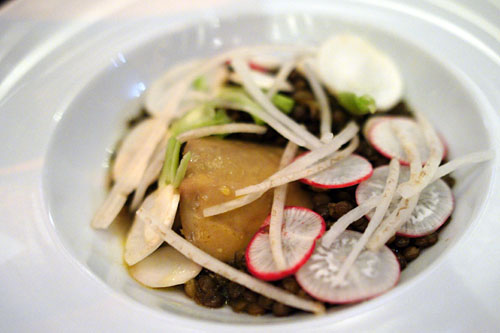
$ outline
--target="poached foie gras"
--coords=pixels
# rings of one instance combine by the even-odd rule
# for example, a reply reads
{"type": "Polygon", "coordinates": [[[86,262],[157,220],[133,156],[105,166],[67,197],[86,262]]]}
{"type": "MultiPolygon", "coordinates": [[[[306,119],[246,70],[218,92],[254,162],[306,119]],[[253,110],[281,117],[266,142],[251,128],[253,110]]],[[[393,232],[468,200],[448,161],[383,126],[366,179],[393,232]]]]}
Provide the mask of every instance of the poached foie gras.
{"type": "MultiPolygon", "coordinates": [[[[191,152],[192,156],[184,179],[179,188],[181,197],[180,204],[180,214],[183,235],[191,242],[202,250],[219,259],[228,262],[233,261],[235,252],[244,250],[253,236],[270,213],[272,204],[273,194],[272,190],[265,193],[262,197],[250,204],[229,212],[209,217],[203,217],[203,209],[231,200],[235,198],[234,192],[238,189],[261,182],[277,171],[283,150],[279,148],[232,140],[222,140],[215,138],[190,140],[185,146],[184,153],[191,152]]],[[[301,189],[299,184],[293,183],[288,187],[287,205],[307,207],[311,207],[311,201],[308,195],[301,189]]]]}

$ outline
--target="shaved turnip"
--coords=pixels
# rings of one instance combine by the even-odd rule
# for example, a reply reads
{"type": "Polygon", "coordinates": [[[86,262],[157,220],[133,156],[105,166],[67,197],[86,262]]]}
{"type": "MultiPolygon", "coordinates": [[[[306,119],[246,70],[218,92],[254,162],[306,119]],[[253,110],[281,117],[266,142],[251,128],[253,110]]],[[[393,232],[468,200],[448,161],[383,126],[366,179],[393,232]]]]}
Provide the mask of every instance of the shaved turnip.
{"type": "Polygon", "coordinates": [[[129,271],[132,277],[143,285],[153,288],[163,288],[183,284],[198,275],[202,267],[188,259],[176,250],[168,245],[159,249],[145,259],[130,267],[129,271]]]}
{"type": "Polygon", "coordinates": [[[315,73],[312,68],[312,65],[307,61],[303,61],[303,67],[304,73],[307,79],[316,99],[318,102],[320,110],[320,137],[322,141],[326,143],[333,138],[332,129],[332,118],[331,111],[329,103],[328,98],[315,73]]]}
{"type": "Polygon", "coordinates": [[[162,234],[156,233],[156,239],[153,239],[150,234],[147,241],[146,236],[147,231],[145,231],[146,225],[145,221],[140,217],[136,215],[127,236],[125,243],[124,259],[127,264],[131,266],[137,263],[145,258],[155,251],[163,242],[162,234]]]}
{"type": "Polygon", "coordinates": [[[287,79],[290,73],[292,72],[296,65],[296,63],[295,59],[291,59],[293,60],[289,60],[282,64],[275,78],[273,86],[268,90],[266,94],[268,98],[272,98],[279,90],[279,86],[280,87],[285,83],[287,83],[287,79]]]}
{"type": "Polygon", "coordinates": [[[158,178],[162,169],[165,158],[165,152],[169,136],[167,132],[163,138],[157,146],[151,157],[147,167],[139,183],[134,192],[132,201],[129,208],[130,211],[133,212],[137,209],[142,202],[146,193],[148,187],[155,182],[158,178]]]}
{"type": "Polygon", "coordinates": [[[206,208],[203,211],[203,216],[208,217],[217,215],[239,208],[251,203],[260,198],[265,192],[264,191],[260,192],[256,192],[246,195],[237,198],[223,203],[206,208]]]}
{"type": "MultiPolygon", "coordinates": [[[[285,270],[287,265],[286,259],[283,252],[281,235],[284,216],[284,210],[287,192],[287,183],[278,187],[274,190],[272,207],[271,208],[269,235],[270,247],[274,263],[279,270],[285,270]]],[[[289,142],[286,147],[281,158],[280,165],[280,169],[282,169],[292,161],[296,154],[298,147],[295,143],[289,142]]]]}
{"type": "Polygon", "coordinates": [[[337,284],[336,276],[346,258],[362,235],[353,231],[344,231],[330,246],[326,246],[320,241],[311,257],[299,270],[296,274],[297,281],[308,294],[319,300],[330,303],[340,304],[357,302],[377,296],[387,291],[395,285],[399,279],[400,269],[398,261],[393,253],[389,248],[385,247],[376,252],[363,250],[354,262],[346,277],[345,282],[341,285],[337,284]]]}
{"type": "Polygon", "coordinates": [[[321,142],[316,137],[275,107],[271,101],[259,88],[252,79],[250,70],[246,61],[241,58],[232,58],[232,65],[235,71],[241,77],[244,88],[265,111],[277,121],[300,136],[304,140],[305,144],[302,142],[293,142],[299,145],[309,148],[313,148],[321,146],[321,142]]]}
{"type": "MultiPolygon", "coordinates": [[[[251,78],[257,86],[261,89],[268,90],[275,86],[276,78],[274,75],[266,73],[261,71],[255,70],[250,70],[251,78]]],[[[283,91],[288,92],[292,91],[292,86],[286,81],[280,81],[276,87],[277,91],[283,91]]],[[[243,81],[241,77],[238,73],[234,72],[229,75],[229,79],[233,82],[238,84],[243,85],[243,81]]]]}
{"type": "Polygon", "coordinates": [[[301,182],[314,187],[331,189],[349,187],[357,184],[369,178],[373,171],[371,163],[363,157],[353,154],[339,161],[329,168],[306,178],[301,179],[301,182]]]}
{"type": "Polygon", "coordinates": [[[98,228],[105,229],[112,223],[125,203],[127,197],[139,184],[153,152],[165,133],[165,125],[161,120],[152,118],[144,121],[132,129],[123,142],[118,151],[117,156],[112,169],[112,177],[114,181],[113,187],[104,202],[95,214],[91,223],[94,228],[98,228]]]}
{"type": "Polygon", "coordinates": [[[317,313],[325,313],[325,308],[321,303],[304,299],[291,293],[255,278],[226,264],[204,252],[176,233],[172,230],[164,230],[163,235],[165,241],[185,256],[203,267],[232,281],[242,285],[255,292],[282,303],[286,305],[306,311],[317,313]]]}
{"type": "MultiPolygon", "coordinates": [[[[408,136],[408,140],[417,146],[420,156],[422,162],[426,162],[430,155],[430,151],[427,145],[426,139],[420,126],[412,119],[404,117],[385,117],[379,121],[374,122],[368,135],[368,139],[371,145],[380,153],[388,158],[397,158],[402,164],[406,165],[410,162],[404,150],[404,149],[393,128],[396,127],[408,136]]],[[[439,144],[444,147],[441,140],[439,144]]],[[[444,149],[442,151],[444,154],[444,149]]]]}
{"type": "Polygon", "coordinates": [[[359,95],[369,95],[373,97],[379,110],[387,110],[393,107],[402,98],[403,86],[401,76],[397,67],[390,57],[377,49],[367,41],[357,36],[350,34],[341,34],[333,37],[323,43],[320,48],[317,57],[317,68],[322,81],[334,95],[345,92],[349,92],[359,95]]]}
{"type": "MultiPolygon", "coordinates": [[[[411,237],[419,237],[430,233],[438,229],[447,219],[450,215],[453,209],[453,196],[451,191],[444,181],[438,179],[425,188],[420,195],[415,208],[411,213],[405,224],[398,230],[397,228],[398,233],[411,237]]],[[[380,195],[382,192],[384,182],[388,174],[388,166],[383,166],[375,169],[371,178],[359,184],[356,193],[356,200],[358,204],[362,204],[371,198],[380,195]]],[[[410,172],[408,167],[403,166],[400,173],[399,182],[403,182],[409,179],[410,172]]],[[[409,208],[404,203],[398,204],[398,199],[394,198],[388,211],[394,211],[399,206],[409,208]]],[[[367,217],[371,217],[370,213],[367,217]]]]}
{"type": "Polygon", "coordinates": [[[495,154],[491,149],[486,151],[482,151],[469,154],[452,160],[440,166],[434,176],[433,181],[442,177],[452,172],[458,168],[464,165],[468,164],[472,164],[484,162],[494,158],[495,154]]]}
{"type": "Polygon", "coordinates": [[[429,157],[422,169],[419,176],[399,185],[398,190],[402,197],[407,198],[413,197],[423,190],[431,181],[438,168],[445,153],[444,146],[441,141],[435,130],[426,117],[421,112],[416,112],[416,117],[424,135],[426,143],[429,148],[429,157]]]}
{"type": "Polygon", "coordinates": [[[242,133],[246,133],[263,134],[267,131],[267,127],[252,124],[242,123],[234,123],[230,124],[218,125],[203,127],[187,131],[177,136],[177,140],[181,142],[185,142],[189,140],[214,135],[223,134],[242,133]]]}
{"type": "Polygon", "coordinates": [[[314,163],[334,153],[344,144],[356,136],[359,129],[355,123],[351,122],[330,142],[321,146],[302,156],[283,169],[279,171],[264,181],[259,184],[249,186],[235,191],[237,196],[265,190],[266,187],[269,188],[283,184],[282,181],[285,183],[306,177],[318,172],[322,171],[331,166],[332,165],[325,165],[325,169],[317,170],[313,173],[308,172],[300,173],[303,171],[314,163]],[[284,178],[279,184],[273,184],[273,179],[277,179],[279,178],[284,178]],[[297,171],[293,176],[289,173],[297,171]],[[298,174],[302,175],[298,178],[295,178],[298,174]]]}
{"type": "Polygon", "coordinates": [[[308,260],[314,249],[315,241],[324,234],[325,227],[325,223],[320,215],[304,207],[287,207],[284,212],[283,225],[281,232],[281,236],[284,260],[285,262],[284,268],[278,268],[273,258],[270,243],[270,235],[268,226],[270,218],[269,216],[263,226],[254,236],[247,247],[246,254],[247,268],[251,274],[261,279],[268,281],[277,280],[294,273],[308,260]]]}

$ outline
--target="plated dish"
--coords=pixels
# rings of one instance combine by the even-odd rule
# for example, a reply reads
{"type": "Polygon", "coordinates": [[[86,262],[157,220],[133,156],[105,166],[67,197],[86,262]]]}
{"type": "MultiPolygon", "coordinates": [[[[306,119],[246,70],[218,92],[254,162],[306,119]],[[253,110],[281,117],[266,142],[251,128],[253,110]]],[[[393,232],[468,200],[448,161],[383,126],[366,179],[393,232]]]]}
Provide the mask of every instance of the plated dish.
{"type": "Polygon", "coordinates": [[[146,91],[145,112],[134,120],[133,125],[119,146],[111,168],[111,191],[91,222],[94,228],[107,228],[123,208],[132,212],[131,225],[125,244],[124,257],[132,277],[146,286],[159,289],[183,284],[186,294],[205,307],[221,307],[227,303],[235,311],[258,315],[270,312],[280,317],[301,310],[319,314],[332,304],[356,303],[384,293],[397,283],[401,269],[418,257],[420,250],[437,243],[439,230],[452,214],[454,201],[451,189],[454,180],[447,175],[465,164],[484,162],[494,157],[491,151],[477,152],[446,162],[447,144],[421,112],[409,109],[402,100],[403,80],[393,60],[367,40],[352,34],[334,35],[317,47],[265,45],[235,49],[208,59],[197,60],[172,67],[146,91]]]}

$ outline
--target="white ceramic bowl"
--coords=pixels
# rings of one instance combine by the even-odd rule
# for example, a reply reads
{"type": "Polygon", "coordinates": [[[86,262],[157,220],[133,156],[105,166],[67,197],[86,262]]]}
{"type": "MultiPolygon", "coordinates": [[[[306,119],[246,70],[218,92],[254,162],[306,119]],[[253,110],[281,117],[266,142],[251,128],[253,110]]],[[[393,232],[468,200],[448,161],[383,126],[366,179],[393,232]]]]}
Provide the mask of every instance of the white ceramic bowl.
{"type": "MultiPolygon", "coordinates": [[[[123,230],[115,226],[113,232],[92,230],[89,225],[92,214],[105,195],[106,162],[112,149],[123,132],[126,120],[140,110],[141,95],[155,77],[171,65],[189,58],[208,56],[235,46],[262,43],[285,43],[294,42],[317,43],[336,32],[351,31],[363,35],[392,56],[402,71],[406,87],[405,98],[412,107],[426,114],[448,142],[450,158],[490,147],[491,134],[485,126],[484,110],[470,82],[452,67],[392,33],[354,21],[333,19],[329,16],[291,14],[266,16],[243,15],[236,18],[221,18],[215,26],[212,22],[201,22],[176,31],[167,32],[124,51],[116,66],[110,66],[95,74],[95,78],[85,86],[71,102],[53,134],[44,170],[44,192],[55,228],[66,249],[86,270],[106,283],[110,288],[151,308],[185,317],[221,322],[237,323],[290,322],[301,320],[317,320],[314,316],[304,315],[292,316],[288,318],[254,317],[234,313],[228,308],[215,311],[201,307],[185,297],[181,290],[163,291],[147,289],[134,282],[127,273],[122,260],[123,230]],[[463,133],[475,133],[470,136],[463,133]]],[[[457,185],[455,189],[456,205],[452,222],[440,235],[441,241],[426,251],[403,272],[398,286],[379,298],[360,304],[332,309],[326,316],[331,320],[351,315],[358,311],[382,304],[400,290],[412,285],[428,271],[469,229],[475,221],[485,202],[492,174],[491,166],[481,165],[472,172],[456,172],[457,185]]]]}

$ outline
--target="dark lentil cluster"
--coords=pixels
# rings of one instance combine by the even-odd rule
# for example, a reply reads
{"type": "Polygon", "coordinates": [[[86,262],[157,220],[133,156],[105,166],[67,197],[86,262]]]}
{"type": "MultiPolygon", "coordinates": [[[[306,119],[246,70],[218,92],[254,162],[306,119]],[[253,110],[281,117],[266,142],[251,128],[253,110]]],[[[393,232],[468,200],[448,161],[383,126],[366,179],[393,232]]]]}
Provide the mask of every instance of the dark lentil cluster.
{"type": "MultiPolygon", "coordinates": [[[[218,308],[228,304],[235,312],[253,315],[260,315],[271,313],[276,316],[286,316],[299,311],[265,297],[210,271],[204,269],[197,277],[187,282],[184,286],[185,293],[199,304],[211,308],[218,308]]],[[[341,217],[356,206],[355,194],[356,186],[342,189],[325,190],[303,185],[303,188],[311,193],[313,204],[313,210],[323,217],[327,225],[327,230],[341,217]]],[[[295,100],[295,105],[289,116],[294,120],[305,125],[309,131],[315,134],[319,134],[319,106],[305,78],[295,70],[288,78],[295,90],[288,95],[295,100]]],[[[450,217],[439,230],[429,235],[417,238],[411,238],[400,236],[394,236],[387,242],[387,246],[393,251],[399,262],[401,270],[405,269],[408,263],[416,259],[422,250],[435,244],[439,238],[439,232],[451,221],[450,217]]],[[[341,107],[331,94],[329,98],[333,121],[332,128],[333,133],[337,133],[343,129],[349,121],[355,121],[361,128],[369,116],[354,116],[341,107]]],[[[232,134],[227,138],[255,142],[284,147],[287,141],[273,129],[266,125],[268,129],[265,135],[245,134],[232,134]]],[[[380,154],[360,134],[360,144],[356,153],[367,158],[374,167],[388,164],[390,160],[380,154]]],[[[273,282],[273,284],[301,297],[312,299],[299,285],[294,277],[290,276],[281,280],[273,282]]],[[[384,114],[413,117],[412,113],[403,101],[384,114]]],[[[248,114],[234,110],[226,110],[228,115],[235,121],[242,122],[254,122],[248,114]]],[[[248,273],[244,253],[237,253],[234,260],[231,264],[237,268],[248,273]]],[[[360,232],[364,232],[368,224],[368,220],[364,217],[350,225],[348,229],[360,232]]],[[[454,186],[455,181],[450,175],[442,178],[450,187],[454,186]]],[[[133,123],[143,119],[142,113],[133,123]]]]}

